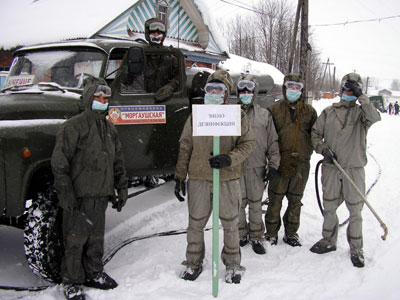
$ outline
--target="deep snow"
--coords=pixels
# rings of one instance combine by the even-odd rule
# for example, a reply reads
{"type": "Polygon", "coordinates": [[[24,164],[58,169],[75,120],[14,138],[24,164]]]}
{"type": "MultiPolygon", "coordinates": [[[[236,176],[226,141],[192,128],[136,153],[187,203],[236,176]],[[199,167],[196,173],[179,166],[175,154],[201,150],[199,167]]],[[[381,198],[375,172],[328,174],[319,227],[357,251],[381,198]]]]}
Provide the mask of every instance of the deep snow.
{"type": "MultiPolygon", "coordinates": [[[[398,185],[400,181],[398,150],[400,142],[400,117],[382,114],[382,120],[371,127],[368,136],[369,163],[366,167],[367,188],[379,177],[378,181],[368,196],[368,200],[389,228],[389,234],[386,241],[382,241],[383,230],[368,208],[364,205],[364,249],[366,260],[366,268],[358,269],[351,265],[344,227],[340,228],[337,251],[322,255],[311,253],[309,249],[321,236],[322,218],[316,201],[314,183],[315,164],[323,157],[313,153],[310,177],[304,194],[301,224],[299,232],[303,247],[293,248],[280,241],[276,247],[267,247],[267,254],[263,256],[256,255],[249,246],[242,248],[242,263],[247,269],[240,285],[226,284],[223,279],[224,267],[220,261],[219,299],[317,300],[374,300],[378,299],[393,300],[400,299],[398,280],[400,273],[400,262],[398,255],[400,248],[400,220],[398,216],[400,209],[398,185]]],[[[187,282],[178,278],[183,268],[181,262],[185,259],[186,235],[158,237],[137,241],[121,249],[105,267],[106,271],[119,282],[119,287],[109,292],[86,288],[87,299],[135,299],[139,300],[212,299],[211,262],[212,232],[206,231],[206,255],[203,272],[195,282],[187,282]]],[[[168,182],[164,186],[131,199],[121,214],[109,209],[107,215],[105,254],[110,253],[121,241],[130,238],[164,231],[187,228],[187,204],[178,202],[173,195],[174,182],[168,182]]],[[[10,227],[0,226],[1,243],[0,250],[0,285],[33,286],[47,284],[30,273],[23,255],[22,244],[22,231],[10,227]]],[[[63,299],[61,286],[55,286],[39,292],[0,291],[0,298],[5,300],[18,299],[44,300],[63,299]]],[[[331,102],[326,99],[312,102],[318,113],[331,102]]],[[[338,212],[340,222],[349,216],[343,203],[338,212]]],[[[220,230],[220,250],[222,245],[222,230],[220,230]]],[[[281,228],[280,239],[283,234],[281,228]]]]}

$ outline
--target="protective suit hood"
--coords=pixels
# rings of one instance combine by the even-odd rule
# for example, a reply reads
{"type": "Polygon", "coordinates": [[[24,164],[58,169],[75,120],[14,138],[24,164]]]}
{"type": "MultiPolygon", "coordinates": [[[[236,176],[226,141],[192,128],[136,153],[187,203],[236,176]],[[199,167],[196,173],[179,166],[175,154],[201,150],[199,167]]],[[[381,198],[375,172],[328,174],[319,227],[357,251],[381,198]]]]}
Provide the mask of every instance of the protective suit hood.
{"type": "MultiPolygon", "coordinates": [[[[248,105],[253,105],[258,94],[259,90],[259,85],[257,80],[255,76],[251,74],[243,73],[242,73],[238,81],[245,80],[251,81],[255,83],[255,87],[253,92],[253,96],[250,104],[248,105]]],[[[236,87],[237,91],[237,95],[238,103],[242,103],[240,101],[239,95],[239,91],[238,87],[236,87]]]]}
{"type": "Polygon", "coordinates": [[[343,91],[342,87],[343,87],[347,80],[348,81],[353,81],[359,83],[361,86],[362,88],[363,83],[360,75],[356,73],[352,72],[354,73],[349,73],[344,76],[343,77],[341,81],[340,97],[342,95],[343,91]]]}
{"type": "Polygon", "coordinates": [[[150,28],[149,30],[150,24],[158,22],[161,23],[163,23],[160,19],[156,18],[151,18],[147,20],[146,19],[145,26],[145,38],[148,43],[153,46],[159,46],[159,47],[163,46],[163,43],[166,37],[167,31],[163,32],[163,38],[160,44],[155,43],[151,42],[150,35],[150,28]]]}
{"type": "Polygon", "coordinates": [[[91,111],[91,110],[94,94],[98,85],[107,85],[105,81],[106,80],[94,78],[87,78],[86,80],[85,78],[84,89],[82,95],[84,110],[88,110],[91,111]]]}
{"type": "Polygon", "coordinates": [[[223,70],[218,70],[216,71],[207,78],[206,84],[213,81],[219,81],[223,83],[224,83],[227,88],[227,92],[224,98],[224,101],[226,104],[227,100],[227,99],[231,93],[233,86],[233,81],[230,75],[227,71],[223,70]]]}
{"type": "MultiPolygon", "coordinates": [[[[283,82],[282,89],[283,96],[285,100],[289,101],[286,97],[286,87],[284,84],[285,82],[290,81],[300,82],[304,84],[300,75],[298,74],[292,73],[290,73],[286,75],[285,74],[283,82]]],[[[300,97],[295,103],[296,103],[299,101],[304,101],[304,92],[302,89],[302,93],[300,97]]]]}

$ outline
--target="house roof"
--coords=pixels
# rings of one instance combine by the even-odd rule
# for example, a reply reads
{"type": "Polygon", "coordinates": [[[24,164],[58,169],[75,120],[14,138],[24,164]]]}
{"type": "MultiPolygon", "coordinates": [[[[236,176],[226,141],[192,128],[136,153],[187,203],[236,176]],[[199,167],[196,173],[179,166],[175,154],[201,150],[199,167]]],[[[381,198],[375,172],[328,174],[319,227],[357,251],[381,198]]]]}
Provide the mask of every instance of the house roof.
{"type": "MultiPolygon", "coordinates": [[[[129,38],[128,29],[139,35],[143,33],[145,20],[156,15],[154,7],[156,0],[87,0],[83,1],[79,0],[1,0],[0,7],[2,14],[0,21],[0,48],[8,49],[21,45],[29,45],[41,43],[54,42],[75,38],[86,38],[101,34],[129,38]]],[[[165,41],[165,45],[172,45],[182,47],[191,50],[222,54],[227,48],[224,41],[213,32],[213,25],[209,18],[203,18],[202,11],[207,11],[206,2],[201,0],[166,0],[170,6],[170,26],[168,32],[169,39],[165,41]],[[178,43],[178,37],[183,42],[178,43]],[[204,19],[208,20],[206,25],[204,19]]]]}

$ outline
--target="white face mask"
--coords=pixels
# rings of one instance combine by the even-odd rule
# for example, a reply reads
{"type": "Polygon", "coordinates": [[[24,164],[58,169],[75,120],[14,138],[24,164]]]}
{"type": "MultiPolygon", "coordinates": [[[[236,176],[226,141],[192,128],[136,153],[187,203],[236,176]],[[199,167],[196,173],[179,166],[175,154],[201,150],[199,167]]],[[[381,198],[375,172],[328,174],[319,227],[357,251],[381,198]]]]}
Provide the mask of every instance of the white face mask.
{"type": "Polygon", "coordinates": [[[289,101],[293,103],[297,101],[300,97],[302,93],[301,91],[288,89],[286,91],[286,97],[288,100],[289,101]]]}
{"type": "Polygon", "coordinates": [[[343,99],[341,100],[348,101],[353,101],[357,99],[357,97],[355,96],[351,96],[344,93],[343,93],[341,98],[343,99]]]}
{"type": "Polygon", "coordinates": [[[204,104],[222,104],[224,103],[223,94],[205,94],[204,100],[204,104]]]}
{"type": "Polygon", "coordinates": [[[102,103],[98,101],[94,100],[92,102],[92,110],[97,111],[106,111],[108,108],[108,103],[102,103]]]}
{"type": "Polygon", "coordinates": [[[246,105],[250,104],[252,100],[253,96],[253,94],[240,94],[239,97],[241,102],[246,105]]]}
{"type": "Polygon", "coordinates": [[[162,34],[151,33],[150,35],[150,39],[152,43],[159,44],[161,44],[164,35],[162,34]]]}

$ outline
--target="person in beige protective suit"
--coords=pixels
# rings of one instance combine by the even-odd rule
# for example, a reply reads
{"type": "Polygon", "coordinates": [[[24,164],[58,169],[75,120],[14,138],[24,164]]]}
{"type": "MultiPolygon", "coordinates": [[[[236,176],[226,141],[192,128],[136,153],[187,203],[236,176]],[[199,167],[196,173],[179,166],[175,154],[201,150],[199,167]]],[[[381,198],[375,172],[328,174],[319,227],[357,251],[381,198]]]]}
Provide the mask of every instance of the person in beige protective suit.
{"type": "Polygon", "coordinates": [[[276,132],[272,117],[269,111],[254,103],[259,90],[258,83],[254,75],[247,74],[243,74],[239,79],[237,87],[237,96],[243,110],[247,115],[253,131],[256,137],[256,142],[254,152],[243,162],[243,174],[240,181],[241,182],[242,202],[239,215],[239,224],[240,246],[244,246],[250,242],[254,252],[261,255],[266,253],[263,243],[264,232],[265,228],[263,223],[262,214],[262,198],[265,187],[265,182],[270,180],[276,175],[280,160],[278,140],[278,136],[276,132]],[[248,221],[247,223],[245,210],[248,205],[248,221]]]}
{"type": "Polygon", "coordinates": [[[323,238],[311,247],[310,252],[321,254],[336,250],[339,221],[335,211],[344,201],[350,213],[349,224],[347,230],[347,239],[350,246],[351,260],[355,267],[364,267],[365,263],[363,253],[362,220],[362,210],[364,202],[362,198],[355,189],[334,164],[333,159],[337,161],[363,193],[365,193],[365,174],[364,167],[367,163],[366,148],[366,139],[368,130],[370,126],[381,119],[380,115],[367,96],[362,94],[362,83],[360,75],[355,73],[351,73],[344,76],[342,80],[342,89],[341,100],[323,110],[312,129],[312,141],[315,151],[323,155],[324,159],[322,172],[324,219],[322,233],[323,238]],[[356,103],[357,99],[360,104],[356,103]]]}
{"type": "MultiPolygon", "coordinates": [[[[212,194],[213,168],[220,169],[220,181],[219,216],[224,232],[224,246],[222,250],[222,261],[226,267],[225,278],[226,283],[240,283],[244,269],[241,265],[241,256],[239,244],[238,216],[241,198],[240,184],[239,180],[242,173],[242,163],[249,155],[254,148],[255,138],[246,115],[242,110],[241,115],[241,136],[220,136],[220,155],[213,155],[213,137],[205,136],[193,136],[192,127],[192,115],[188,118],[180,138],[180,146],[175,175],[176,184],[175,194],[180,201],[185,200],[179,193],[185,194],[185,182],[188,174],[188,199],[189,221],[187,235],[186,261],[182,263],[187,267],[181,275],[181,279],[193,281],[200,275],[205,254],[204,229],[210,217],[212,210],[212,194]]],[[[218,70],[209,76],[205,88],[204,104],[226,104],[228,96],[233,86],[232,80],[228,72],[222,70],[218,70]]]]}

